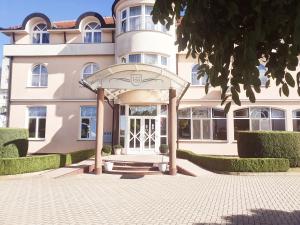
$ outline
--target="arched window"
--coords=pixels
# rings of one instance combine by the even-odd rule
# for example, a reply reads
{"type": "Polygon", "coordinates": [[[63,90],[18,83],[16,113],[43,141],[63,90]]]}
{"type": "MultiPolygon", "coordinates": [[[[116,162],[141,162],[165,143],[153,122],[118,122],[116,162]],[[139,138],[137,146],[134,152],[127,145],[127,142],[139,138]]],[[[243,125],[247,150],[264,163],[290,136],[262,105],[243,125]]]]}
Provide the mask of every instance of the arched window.
{"type": "Polygon", "coordinates": [[[292,116],[293,114],[293,131],[300,131],[300,110],[294,110],[292,116]]]}
{"type": "Polygon", "coordinates": [[[197,64],[192,67],[191,80],[191,85],[200,86],[205,86],[206,84],[207,78],[208,78],[207,74],[206,74],[198,79],[198,69],[199,65],[197,64]]]}
{"type": "Polygon", "coordinates": [[[48,73],[47,68],[43,65],[37,65],[33,67],[31,75],[31,86],[34,87],[47,87],[48,85],[48,73]]]}
{"type": "Polygon", "coordinates": [[[99,65],[95,63],[90,63],[86,65],[83,70],[82,75],[82,79],[85,79],[89,77],[100,70],[99,65]]]}
{"type": "Polygon", "coordinates": [[[267,107],[250,107],[252,108],[247,108],[241,109],[234,111],[234,124],[235,138],[236,140],[237,131],[254,130],[252,131],[259,130],[276,130],[280,131],[285,130],[285,113],[283,110],[267,107]]]}
{"type": "Polygon", "coordinates": [[[47,30],[47,25],[42,23],[41,23],[37,25],[33,28],[32,37],[32,43],[35,44],[48,44],[49,42],[49,34],[47,30]]]}
{"type": "Polygon", "coordinates": [[[101,26],[100,24],[95,22],[92,22],[87,25],[86,25],[84,33],[84,43],[101,43],[101,26]]]}
{"type": "Polygon", "coordinates": [[[227,140],[227,120],[225,112],[221,109],[197,107],[189,108],[182,109],[178,111],[178,135],[180,139],[197,140],[227,140]]]}

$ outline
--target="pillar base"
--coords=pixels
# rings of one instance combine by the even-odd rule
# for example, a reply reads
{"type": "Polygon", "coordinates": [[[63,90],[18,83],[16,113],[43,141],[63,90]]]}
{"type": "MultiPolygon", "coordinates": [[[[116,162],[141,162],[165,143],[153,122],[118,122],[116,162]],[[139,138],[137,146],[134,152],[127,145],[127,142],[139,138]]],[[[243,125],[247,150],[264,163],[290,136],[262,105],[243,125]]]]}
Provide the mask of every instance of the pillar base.
{"type": "Polygon", "coordinates": [[[177,168],[170,168],[169,171],[169,175],[173,176],[177,175],[177,168]]]}
{"type": "Polygon", "coordinates": [[[100,168],[95,168],[94,170],[94,174],[97,175],[101,175],[102,173],[102,169],[100,168]]]}

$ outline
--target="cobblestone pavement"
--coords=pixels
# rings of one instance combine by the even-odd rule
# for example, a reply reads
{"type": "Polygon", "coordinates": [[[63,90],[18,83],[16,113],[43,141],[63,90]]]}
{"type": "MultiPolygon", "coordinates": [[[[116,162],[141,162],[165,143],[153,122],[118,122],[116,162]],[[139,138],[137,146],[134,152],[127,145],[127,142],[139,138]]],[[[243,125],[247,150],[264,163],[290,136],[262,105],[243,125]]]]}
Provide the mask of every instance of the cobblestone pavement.
{"type": "Polygon", "coordinates": [[[282,225],[287,224],[300,225],[300,175],[290,175],[231,176],[227,175],[209,175],[196,178],[179,175],[174,177],[168,176],[149,176],[132,179],[113,175],[80,175],[56,179],[36,177],[29,177],[14,179],[0,179],[0,225],[28,224],[33,225],[54,224],[111,224],[115,225],[120,224],[200,224],[211,225],[227,224],[252,225],[263,224],[282,225]]]}

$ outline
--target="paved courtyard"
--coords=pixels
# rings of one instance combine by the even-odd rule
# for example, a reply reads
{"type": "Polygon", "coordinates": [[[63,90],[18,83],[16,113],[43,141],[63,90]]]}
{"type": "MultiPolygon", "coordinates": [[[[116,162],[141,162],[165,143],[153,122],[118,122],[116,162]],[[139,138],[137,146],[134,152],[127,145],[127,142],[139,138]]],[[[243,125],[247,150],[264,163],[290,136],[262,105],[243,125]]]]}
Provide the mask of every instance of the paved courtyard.
{"type": "Polygon", "coordinates": [[[167,176],[150,176],[131,179],[114,175],[108,175],[96,176],[87,174],[55,179],[39,177],[25,177],[14,179],[0,178],[0,225],[24,224],[28,225],[57,224],[114,224],[211,224],[215,225],[224,224],[254,225],[261,224],[283,225],[287,224],[300,225],[300,175],[293,174],[283,175],[238,176],[218,175],[205,175],[197,178],[179,175],[175,177],[167,176]]]}

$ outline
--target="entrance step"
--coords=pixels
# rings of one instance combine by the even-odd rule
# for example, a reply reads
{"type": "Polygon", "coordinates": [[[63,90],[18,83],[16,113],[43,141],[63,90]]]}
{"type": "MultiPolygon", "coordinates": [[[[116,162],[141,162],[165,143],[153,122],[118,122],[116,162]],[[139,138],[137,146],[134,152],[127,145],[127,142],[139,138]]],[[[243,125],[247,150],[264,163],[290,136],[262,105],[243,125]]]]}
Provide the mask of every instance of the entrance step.
{"type": "Polygon", "coordinates": [[[162,175],[163,173],[159,171],[158,167],[156,164],[148,162],[136,162],[126,161],[122,161],[104,160],[106,161],[113,162],[114,164],[112,171],[107,171],[103,170],[105,174],[106,172],[107,174],[126,175],[143,176],[148,175],[162,175]]]}

